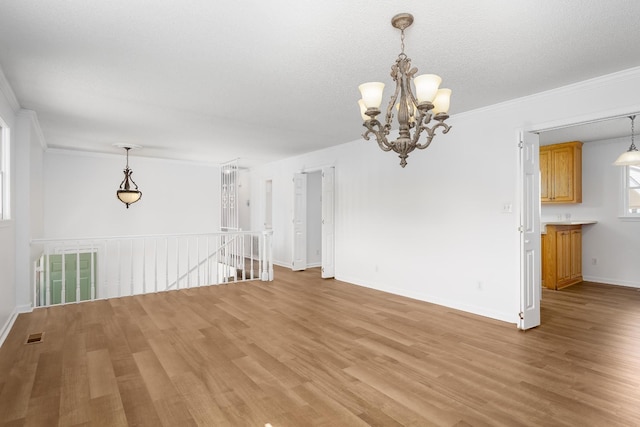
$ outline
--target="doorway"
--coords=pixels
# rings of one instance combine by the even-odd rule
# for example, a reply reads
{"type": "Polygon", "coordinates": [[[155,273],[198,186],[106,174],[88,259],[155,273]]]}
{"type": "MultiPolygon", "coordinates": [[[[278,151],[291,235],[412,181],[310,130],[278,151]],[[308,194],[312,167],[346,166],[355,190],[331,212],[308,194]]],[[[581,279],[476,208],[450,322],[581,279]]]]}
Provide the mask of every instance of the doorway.
{"type": "Polygon", "coordinates": [[[295,272],[303,269],[321,266],[321,277],[326,278],[335,277],[334,222],[334,207],[335,167],[327,167],[294,174],[293,244],[292,250],[293,254],[292,268],[295,272]]]}
{"type": "MultiPolygon", "coordinates": [[[[523,158],[527,154],[522,154],[520,161],[520,184],[521,198],[520,202],[521,222],[521,246],[520,315],[518,326],[522,330],[540,325],[540,302],[542,293],[540,271],[540,267],[542,256],[539,249],[532,251],[526,247],[533,239],[539,243],[540,236],[541,205],[539,200],[539,159],[535,159],[535,167],[536,179],[533,181],[526,176],[532,171],[527,171],[523,158]],[[538,219],[531,223],[535,228],[527,227],[527,221],[532,212],[531,207],[536,208],[538,219]],[[537,197],[535,204],[532,196],[537,197]]],[[[539,148],[540,142],[550,143],[574,140],[588,141],[605,140],[628,135],[628,127],[626,123],[621,127],[616,127],[613,119],[624,118],[637,113],[630,113],[626,110],[604,112],[571,120],[534,125],[526,129],[523,133],[525,139],[535,140],[535,145],[539,148]],[[598,138],[594,135],[599,132],[598,138]]],[[[592,264],[597,264],[592,259],[592,264]]],[[[522,145],[522,136],[520,141],[522,145]]]]}

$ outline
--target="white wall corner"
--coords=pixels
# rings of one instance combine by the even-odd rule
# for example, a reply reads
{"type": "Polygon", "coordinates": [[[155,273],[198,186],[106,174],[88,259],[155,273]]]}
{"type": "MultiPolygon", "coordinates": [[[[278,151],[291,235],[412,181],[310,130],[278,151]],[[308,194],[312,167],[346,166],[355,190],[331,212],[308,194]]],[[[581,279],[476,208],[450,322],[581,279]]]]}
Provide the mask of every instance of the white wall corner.
{"type": "Polygon", "coordinates": [[[43,150],[47,150],[48,146],[44,137],[39,121],[36,111],[21,108],[17,113],[18,116],[27,117],[38,140],[43,150]]]}
{"type": "Polygon", "coordinates": [[[0,68],[0,90],[4,95],[13,111],[16,113],[21,109],[20,105],[11,86],[8,81],[1,67],[0,68]]]}

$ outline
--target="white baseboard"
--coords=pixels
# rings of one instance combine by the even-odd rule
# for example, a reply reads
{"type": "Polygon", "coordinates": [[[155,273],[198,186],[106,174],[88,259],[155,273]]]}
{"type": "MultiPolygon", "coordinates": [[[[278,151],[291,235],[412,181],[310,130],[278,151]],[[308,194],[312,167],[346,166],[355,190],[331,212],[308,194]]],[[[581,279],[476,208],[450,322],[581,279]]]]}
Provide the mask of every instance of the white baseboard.
{"type": "Polygon", "coordinates": [[[292,268],[292,264],[276,260],[273,260],[273,264],[278,266],[291,269],[292,268]]]}
{"type": "Polygon", "coordinates": [[[517,325],[518,323],[517,315],[514,313],[507,313],[490,310],[485,308],[446,299],[390,286],[382,286],[362,281],[352,277],[336,277],[337,280],[343,281],[348,283],[397,295],[454,309],[481,316],[517,325]]]}
{"type": "Polygon", "coordinates": [[[612,285],[617,286],[623,286],[627,287],[640,288],[640,282],[626,281],[621,280],[602,277],[590,276],[583,276],[583,281],[600,283],[612,285]]]}
{"type": "Polygon", "coordinates": [[[17,318],[18,314],[31,312],[33,309],[31,305],[27,304],[28,305],[17,306],[13,311],[5,323],[0,330],[0,347],[1,347],[11,330],[17,318]]]}

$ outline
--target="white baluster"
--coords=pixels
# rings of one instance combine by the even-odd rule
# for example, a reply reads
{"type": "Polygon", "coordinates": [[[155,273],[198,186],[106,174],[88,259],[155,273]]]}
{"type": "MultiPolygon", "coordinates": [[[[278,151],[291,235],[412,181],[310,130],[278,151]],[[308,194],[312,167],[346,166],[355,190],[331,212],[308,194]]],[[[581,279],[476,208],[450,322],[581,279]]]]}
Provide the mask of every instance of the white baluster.
{"type": "Polygon", "coordinates": [[[211,278],[211,274],[210,267],[211,269],[210,262],[211,256],[209,246],[210,236],[207,236],[206,239],[206,282],[208,286],[212,283],[210,279],[211,278]]]}
{"type": "Polygon", "coordinates": [[[134,280],[133,282],[134,276],[134,240],[132,239],[129,241],[131,242],[130,247],[130,291],[129,295],[134,295],[134,280]]]}
{"type": "Polygon", "coordinates": [[[61,263],[62,269],[61,273],[62,277],[61,282],[61,302],[63,305],[66,301],[66,260],[65,251],[66,247],[64,245],[62,248],[61,259],[61,263]]]}
{"type": "Polygon", "coordinates": [[[93,241],[91,245],[90,258],[90,299],[94,301],[96,297],[95,292],[95,258],[97,255],[97,246],[93,241]]]}
{"type": "Polygon", "coordinates": [[[80,265],[80,243],[78,240],[77,244],[76,257],[76,302],[78,302],[81,300],[80,297],[80,265]]]}
{"type": "Polygon", "coordinates": [[[187,281],[187,288],[191,288],[191,279],[190,281],[191,275],[191,269],[190,267],[191,263],[190,252],[190,248],[191,244],[190,243],[191,239],[188,237],[186,237],[187,249],[187,255],[186,253],[187,259],[186,277],[187,281]]]}
{"type": "Polygon", "coordinates": [[[196,243],[197,255],[196,259],[197,277],[197,287],[201,286],[201,281],[200,268],[201,268],[200,239],[197,235],[196,237],[196,243]]]}
{"type": "Polygon", "coordinates": [[[156,237],[154,240],[154,288],[154,292],[158,292],[158,247],[157,242],[158,244],[158,240],[156,237]]]}
{"type": "Polygon", "coordinates": [[[142,265],[143,292],[143,293],[147,294],[146,285],[146,240],[144,237],[142,240],[143,244],[142,265]]]}
{"type": "Polygon", "coordinates": [[[107,297],[111,297],[110,283],[108,274],[109,258],[109,243],[107,239],[104,242],[105,251],[104,249],[104,260],[103,264],[103,268],[101,268],[103,278],[102,282],[103,290],[105,292],[98,292],[102,295],[103,294],[107,297]]]}
{"type": "Polygon", "coordinates": [[[179,246],[180,241],[179,237],[176,237],[176,285],[176,289],[180,289],[179,282],[179,271],[180,271],[179,267],[180,261],[179,262],[180,255],[179,246]]]}
{"type": "Polygon", "coordinates": [[[121,240],[117,240],[117,270],[118,268],[117,275],[117,296],[120,297],[122,296],[121,281],[122,270],[121,257],[121,240]]]}
{"type": "Polygon", "coordinates": [[[165,290],[168,290],[169,286],[169,247],[168,238],[169,237],[165,238],[165,277],[166,275],[165,282],[165,290]]]}
{"type": "Polygon", "coordinates": [[[47,306],[51,305],[51,291],[50,287],[51,283],[50,274],[50,248],[47,244],[46,249],[46,264],[45,268],[46,276],[45,288],[46,290],[45,294],[46,298],[46,304],[47,306]]]}

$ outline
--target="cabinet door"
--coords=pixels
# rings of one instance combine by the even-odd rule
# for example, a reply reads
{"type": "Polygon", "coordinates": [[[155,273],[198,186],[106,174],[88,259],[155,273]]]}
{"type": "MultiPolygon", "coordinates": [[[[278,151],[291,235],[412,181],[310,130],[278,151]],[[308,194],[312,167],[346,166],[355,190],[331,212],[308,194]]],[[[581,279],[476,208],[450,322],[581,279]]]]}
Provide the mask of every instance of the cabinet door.
{"type": "Polygon", "coordinates": [[[556,258],[557,274],[556,281],[559,286],[571,280],[571,233],[568,231],[558,231],[556,235],[556,258]]]}
{"type": "Polygon", "coordinates": [[[575,229],[570,231],[571,235],[570,239],[571,241],[571,279],[581,279],[582,273],[582,261],[581,238],[581,229],[575,229]]]}
{"type": "Polygon", "coordinates": [[[551,152],[552,182],[552,199],[556,202],[570,202],[574,200],[574,148],[569,146],[555,149],[551,152]]]}
{"type": "Polygon", "coordinates": [[[552,196],[551,189],[551,155],[550,151],[542,147],[539,154],[540,176],[540,196],[542,202],[546,202],[550,201],[552,196]]]}

